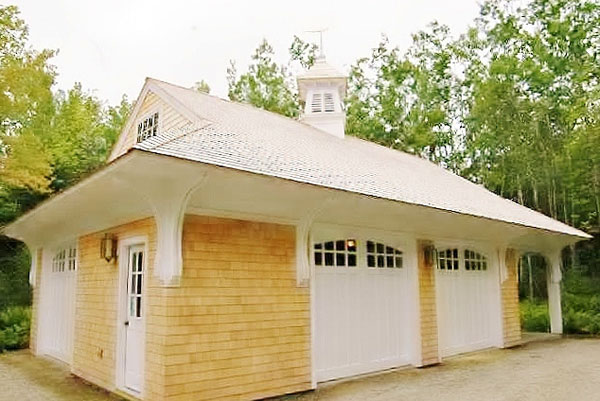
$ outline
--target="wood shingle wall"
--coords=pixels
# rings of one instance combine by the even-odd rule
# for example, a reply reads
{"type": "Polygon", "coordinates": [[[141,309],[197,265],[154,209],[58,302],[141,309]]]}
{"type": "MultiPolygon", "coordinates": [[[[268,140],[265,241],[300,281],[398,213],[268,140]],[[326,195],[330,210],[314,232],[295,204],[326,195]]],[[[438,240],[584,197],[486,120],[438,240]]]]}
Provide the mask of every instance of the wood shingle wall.
{"type": "MultiPolygon", "coordinates": [[[[93,383],[110,390],[115,390],[116,362],[117,321],[119,271],[118,262],[107,262],[99,256],[100,241],[105,231],[80,237],[78,245],[79,259],[77,278],[75,327],[73,362],[72,369],[73,373],[93,383]]],[[[116,235],[119,240],[126,237],[143,236],[148,236],[150,254],[147,266],[149,270],[147,276],[151,276],[152,263],[155,245],[155,225],[153,219],[144,219],[113,228],[107,231],[116,235]]],[[[146,283],[146,289],[153,285],[146,283]]]]}
{"type": "Polygon", "coordinates": [[[425,366],[439,363],[440,359],[438,345],[438,334],[435,279],[436,273],[434,263],[427,263],[425,256],[427,247],[431,246],[431,243],[427,241],[417,241],[418,257],[419,302],[420,318],[421,356],[419,366],[425,366]]]}
{"type": "Polygon", "coordinates": [[[521,343],[521,332],[520,323],[519,304],[518,283],[517,272],[519,256],[515,249],[507,249],[506,256],[507,278],[501,285],[503,333],[503,341],[504,347],[510,347],[521,343]]]}
{"type": "Polygon", "coordinates": [[[295,262],[295,227],[272,224],[188,215],[185,220],[183,236],[184,263],[181,287],[166,290],[166,299],[152,298],[153,310],[159,315],[155,319],[163,325],[165,343],[164,352],[165,391],[164,400],[248,400],[304,390],[311,388],[309,289],[296,287],[295,262]]]}

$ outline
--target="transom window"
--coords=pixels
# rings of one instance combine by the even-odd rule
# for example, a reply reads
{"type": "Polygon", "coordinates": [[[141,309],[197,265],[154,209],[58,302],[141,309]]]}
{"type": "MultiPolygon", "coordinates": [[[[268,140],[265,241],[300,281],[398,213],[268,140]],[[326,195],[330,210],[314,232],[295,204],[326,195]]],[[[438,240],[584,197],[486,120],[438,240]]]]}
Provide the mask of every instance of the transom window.
{"type": "Polygon", "coordinates": [[[77,268],[77,253],[76,246],[73,245],[68,247],[58,249],[54,254],[52,260],[52,272],[56,272],[75,271],[77,268]]]}
{"type": "Polygon", "coordinates": [[[338,266],[353,267],[357,266],[357,241],[354,239],[345,239],[314,244],[314,262],[316,266],[338,266]]]}
{"type": "Polygon", "coordinates": [[[149,138],[156,136],[158,132],[158,122],[159,116],[158,111],[143,120],[138,123],[137,132],[137,142],[139,143],[149,138]]]}
{"type": "Polygon", "coordinates": [[[472,271],[478,271],[487,270],[487,258],[479,253],[471,250],[465,249],[464,252],[465,270],[472,271]]]}
{"type": "Polygon", "coordinates": [[[367,267],[390,268],[402,268],[403,265],[402,252],[399,250],[381,243],[371,241],[367,241],[366,245],[367,251],[367,267]]]}
{"type": "Polygon", "coordinates": [[[459,266],[459,253],[457,248],[449,249],[438,251],[438,269],[447,271],[458,270],[459,266]]]}

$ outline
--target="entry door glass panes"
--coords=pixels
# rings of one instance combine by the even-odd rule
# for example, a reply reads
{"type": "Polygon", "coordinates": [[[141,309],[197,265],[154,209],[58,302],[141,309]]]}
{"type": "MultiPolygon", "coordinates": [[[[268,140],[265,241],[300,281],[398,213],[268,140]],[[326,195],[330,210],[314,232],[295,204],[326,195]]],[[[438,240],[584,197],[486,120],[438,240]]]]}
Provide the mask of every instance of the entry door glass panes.
{"type": "Polygon", "coordinates": [[[129,300],[129,318],[141,318],[142,308],[143,271],[143,251],[131,251],[130,258],[128,292],[129,300]]]}

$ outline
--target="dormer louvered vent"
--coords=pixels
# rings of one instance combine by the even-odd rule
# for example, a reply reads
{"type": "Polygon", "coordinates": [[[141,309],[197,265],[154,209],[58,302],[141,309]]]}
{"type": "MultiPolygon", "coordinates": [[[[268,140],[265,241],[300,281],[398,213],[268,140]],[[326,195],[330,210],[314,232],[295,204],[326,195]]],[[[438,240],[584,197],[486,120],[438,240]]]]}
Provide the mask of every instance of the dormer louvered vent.
{"type": "Polygon", "coordinates": [[[322,94],[320,93],[314,93],[312,98],[311,109],[312,113],[318,113],[322,112],[322,94]]]}
{"type": "Polygon", "coordinates": [[[335,111],[334,98],[333,93],[329,92],[325,92],[327,93],[324,93],[324,111],[327,112],[333,112],[335,111]]]}

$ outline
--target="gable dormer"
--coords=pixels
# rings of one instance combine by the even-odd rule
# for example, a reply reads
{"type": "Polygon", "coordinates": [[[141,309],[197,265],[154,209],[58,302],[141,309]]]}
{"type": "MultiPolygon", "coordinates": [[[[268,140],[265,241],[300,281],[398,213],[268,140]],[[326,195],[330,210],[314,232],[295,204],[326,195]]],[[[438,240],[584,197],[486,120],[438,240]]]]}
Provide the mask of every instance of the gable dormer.
{"type": "Polygon", "coordinates": [[[300,120],[337,137],[343,138],[344,136],[346,117],[343,102],[346,93],[347,77],[327,63],[323,54],[316,59],[315,64],[305,73],[297,77],[300,98],[304,103],[304,109],[300,120]]]}
{"type": "Polygon", "coordinates": [[[137,99],[130,115],[117,141],[114,146],[108,161],[108,163],[124,154],[136,144],[165,133],[176,132],[191,124],[193,119],[186,111],[180,107],[169,98],[160,87],[156,80],[151,79],[147,79],[145,84],[137,99]]]}

